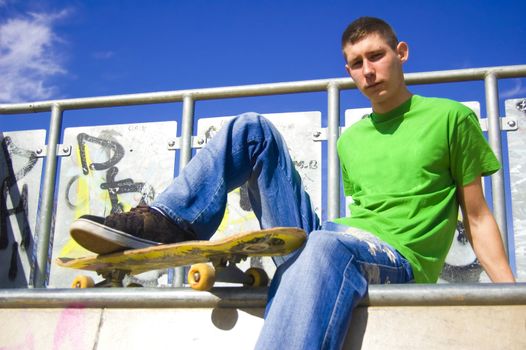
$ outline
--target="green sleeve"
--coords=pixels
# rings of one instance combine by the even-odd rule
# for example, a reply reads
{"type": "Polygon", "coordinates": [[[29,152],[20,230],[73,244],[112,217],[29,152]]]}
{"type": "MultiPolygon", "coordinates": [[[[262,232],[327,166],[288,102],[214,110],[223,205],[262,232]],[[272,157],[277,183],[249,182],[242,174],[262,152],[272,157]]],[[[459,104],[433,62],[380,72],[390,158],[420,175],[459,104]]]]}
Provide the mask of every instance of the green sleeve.
{"type": "Polygon", "coordinates": [[[462,118],[458,119],[451,134],[450,147],[450,166],[452,175],[458,185],[464,186],[472,182],[477,177],[491,175],[500,169],[500,165],[496,157],[484,136],[477,118],[473,112],[462,118]]]}

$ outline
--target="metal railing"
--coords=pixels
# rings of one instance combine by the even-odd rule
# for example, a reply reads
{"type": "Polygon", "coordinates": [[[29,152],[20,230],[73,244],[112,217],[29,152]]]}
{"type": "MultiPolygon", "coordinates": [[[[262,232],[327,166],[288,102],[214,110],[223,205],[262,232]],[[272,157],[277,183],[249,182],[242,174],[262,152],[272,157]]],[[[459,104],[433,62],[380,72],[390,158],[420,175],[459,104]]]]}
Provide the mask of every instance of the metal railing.
{"type": "MultiPolygon", "coordinates": [[[[133,288],[64,289],[30,289],[0,290],[0,310],[4,308],[69,308],[73,307],[88,308],[214,308],[265,308],[267,300],[267,288],[259,288],[219,287],[210,292],[195,291],[188,288],[165,288],[161,289],[133,288]]],[[[526,283],[508,284],[478,284],[434,284],[370,285],[368,291],[367,297],[360,301],[360,306],[473,306],[496,305],[526,305],[526,283]]]]}
{"type": "MultiPolygon", "coordinates": [[[[194,121],[194,107],[196,101],[206,100],[326,91],[328,98],[327,122],[328,127],[327,138],[327,219],[333,219],[340,215],[340,173],[336,147],[340,126],[340,90],[355,89],[357,85],[349,78],[329,79],[211,88],[119,95],[10,104],[0,104],[0,114],[16,114],[36,112],[51,112],[47,146],[47,156],[41,198],[37,234],[37,248],[35,268],[35,287],[45,287],[46,271],[55,192],[57,164],[57,147],[60,139],[64,111],[82,109],[179,102],[183,103],[180,168],[184,167],[191,158],[191,144],[194,121]]],[[[451,82],[484,81],[489,142],[501,162],[503,158],[501,146],[499,101],[498,96],[498,79],[526,77],[526,65],[505,66],[415,73],[406,74],[405,78],[407,85],[429,84],[451,82]]],[[[502,170],[492,175],[493,210],[507,248],[507,235],[504,178],[502,170]]]]}

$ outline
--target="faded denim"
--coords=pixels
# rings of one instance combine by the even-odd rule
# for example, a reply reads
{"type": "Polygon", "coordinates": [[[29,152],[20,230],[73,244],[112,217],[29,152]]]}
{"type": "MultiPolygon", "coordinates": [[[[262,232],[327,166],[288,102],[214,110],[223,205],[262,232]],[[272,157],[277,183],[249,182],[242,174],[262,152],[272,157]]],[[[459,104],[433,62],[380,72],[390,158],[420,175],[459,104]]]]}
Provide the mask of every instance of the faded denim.
{"type": "Polygon", "coordinates": [[[285,259],[274,259],[279,265],[271,284],[264,325],[256,349],[341,349],[349,326],[353,309],[365,295],[369,283],[403,283],[412,281],[413,275],[409,263],[394,249],[371,234],[360,230],[328,222],[320,230],[319,221],[292,161],[283,138],[272,124],[263,117],[254,113],[247,113],[230,120],[188,164],[168,188],[156,198],[152,206],[162,211],[182,228],[195,232],[199,239],[209,239],[214,233],[223,218],[228,192],[247,182],[250,202],[262,228],[281,226],[302,228],[310,235],[304,247],[285,259]]]}

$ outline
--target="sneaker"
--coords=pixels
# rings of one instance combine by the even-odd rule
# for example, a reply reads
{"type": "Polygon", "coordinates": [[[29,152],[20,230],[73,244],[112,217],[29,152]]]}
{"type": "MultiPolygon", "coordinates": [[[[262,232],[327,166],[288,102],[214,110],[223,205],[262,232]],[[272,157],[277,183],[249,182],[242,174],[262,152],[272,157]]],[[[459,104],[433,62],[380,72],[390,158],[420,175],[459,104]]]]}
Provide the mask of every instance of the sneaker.
{"type": "Polygon", "coordinates": [[[176,243],[196,239],[195,235],[191,232],[184,231],[159,211],[147,206],[139,206],[128,212],[112,214],[106,218],[90,215],[85,215],[74,221],[70,228],[70,235],[81,246],[97,254],[106,254],[123,250],[144,248],[156,245],[163,244],[176,243]]]}

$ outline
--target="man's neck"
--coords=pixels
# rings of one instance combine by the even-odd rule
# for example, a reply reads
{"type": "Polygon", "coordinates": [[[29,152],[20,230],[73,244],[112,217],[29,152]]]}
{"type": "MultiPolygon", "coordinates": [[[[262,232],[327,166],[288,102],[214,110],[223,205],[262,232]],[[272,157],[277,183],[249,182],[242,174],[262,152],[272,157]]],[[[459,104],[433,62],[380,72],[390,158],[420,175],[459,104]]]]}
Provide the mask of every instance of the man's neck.
{"type": "Polygon", "coordinates": [[[402,90],[395,97],[388,100],[372,104],[372,108],[375,113],[382,114],[388,113],[396,108],[401,105],[409,99],[413,94],[404,86],[402,90]]]}

